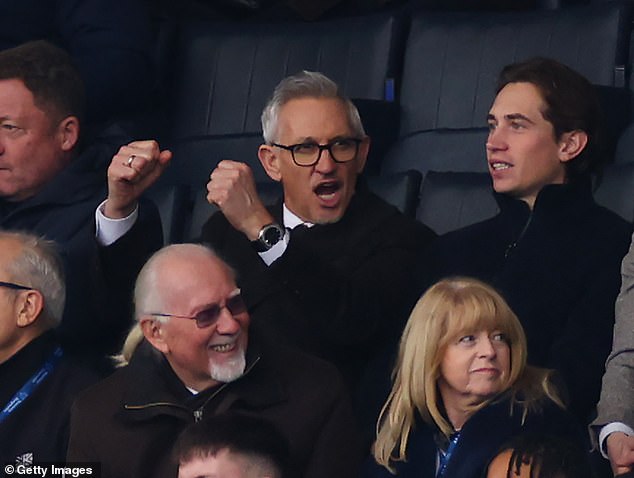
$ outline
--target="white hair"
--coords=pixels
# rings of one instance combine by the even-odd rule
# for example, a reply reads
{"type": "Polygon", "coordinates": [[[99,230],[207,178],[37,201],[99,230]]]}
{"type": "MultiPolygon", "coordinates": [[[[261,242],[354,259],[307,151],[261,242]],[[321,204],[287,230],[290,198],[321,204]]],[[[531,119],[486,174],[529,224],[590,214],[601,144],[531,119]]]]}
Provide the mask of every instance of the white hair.
{"type": "Polygon", "coordinates": [[[323,98],[340,100],[346,108],[350,128],[357,137],[362,138],[366,136],[357,108],[349,99],[340,94],[337,84],[321,73],[305,70],[297,74],[284,78],[276,87],[262,113],[261,120],[264,141],[269,145],[276,141],[280,109],[291,100],[301,98],[323,98]]]}
{"type": "Polygon", "coordinates": [[[57,326],[61,322],[65,304],[66,293],[63,263],[58,251],[56,243],[33,234],[20,231],[8,231],[0,230],[0,240],[13,240],[21,244],[22,249],[12,262],[6,265],[7,273],[11,275],[11,280],[21,285],[33,288],[41,293],[44,299],[43,314],[52,326],[57,326]]]}

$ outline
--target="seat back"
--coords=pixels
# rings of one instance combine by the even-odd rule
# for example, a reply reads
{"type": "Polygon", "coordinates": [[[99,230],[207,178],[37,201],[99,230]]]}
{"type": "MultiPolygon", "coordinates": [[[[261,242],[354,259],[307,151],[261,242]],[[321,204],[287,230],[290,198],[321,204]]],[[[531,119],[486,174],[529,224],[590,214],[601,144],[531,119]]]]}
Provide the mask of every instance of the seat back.
{"type": "Polygon", "coordinates": [[[467,173],[439,172],[429,171],[424,178],[421,190],[420,204],[417,213],[417,219],[430,227],[438,234],[443,234],[487,219],[495,215],[499,210],[492,193],[490,174],[484,173],[467,173]]]}
{"type": "Polygon", "coordinates": [[[618,164],[610,165],[604,172],[602,180],[594,194],[595,200],[600,204],[618,214],[629,222],[634,222],[634,162],[623,164],[618,164]]]}
{"type": "MultiPolygon", "coordinates": [[[[169,140],[175,155],[174,165],[165,173],[171,182],[188,184],[206,177],[218,161],[225,158],[243,161],[252,166],[257,181],[268,180],[257,159],[257,147],[261,142],[260,114],[268,99],[281,79],[305,69],[321,71],[338,83],[346,97],[366,99],[364,106],[369,112],[366,116],[376,117],[376,105],[367,104],[367,100],[381,101],[386,98],[386,85],[393,85],[401,25],[391,13],[310,23],[228,23],[195,21],[183,22],[177,36],[173,72],[170,121],[173,126],[169,140]]],[[[379,137],[385,129],[396,128],[398,121],[391,121],[375,128],[379,137]]],[[[379,139],[376,158],[382,145],[379,139]]]]}

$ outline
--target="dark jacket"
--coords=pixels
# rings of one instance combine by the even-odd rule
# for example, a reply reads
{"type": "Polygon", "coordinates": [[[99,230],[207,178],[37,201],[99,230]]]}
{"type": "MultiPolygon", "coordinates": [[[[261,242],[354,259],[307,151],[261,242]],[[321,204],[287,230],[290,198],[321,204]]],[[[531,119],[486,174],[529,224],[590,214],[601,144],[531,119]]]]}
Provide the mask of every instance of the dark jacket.
{"type": "Polygon", "coordinates": [[[194,420],[195,413],[200,418],[228,411],[241,412],[267,419],[279,428],[290,444],[294,478],[348,478],[357,474],[361,450],[353,424],[352,412],[339,375],[331,365],[300,353],[255,343],[251,333],[246,373],[236,381],[212,388],[193,396],[176,376],[162,355],[146,342],[142,343],[129,364],[81,395],[73,407],[68,460],[101,462],[103,478],[147,478],[177,477],[177,468],[170,455],[175,439],[183,428],[194,420]]]}
{"type": "Polygon", "coordinates": [[[525,202],[503,195],[496,195],[501,212],[491,219],[442,236],[431,250],[436,279],[444,276],[463,275],[477,277],[494,285],[503,295],[519,318],[527,335],[529,364],[556,369],[568,390],[571,411],[585,423],[598,399],[605,359],[610,351],[614,318],[614,303],[620,287],[620,263],[628,248],[632,226],[617,215],[594,202],[588,182],[580,181],[575,183],[546,186],[538,195],[532,213],[525,202]]]}
{"type": "Polygon", "coordinates": [[[137,273],[148,256],[162,245],[162,234],[159,216],[151,203],[143,203],[140,209],[140,218],[128,234],[107,248],[99,247],[95,239],[95,209],[107,196],[106,169],[118,147],[129,140],[118,128],[112,127],[81,153],[36,195],[22,202],[12,203],[0,198],[0,227],[39,234],[57,242],[64,262],[67,286],[66,304],[63,319],[59,329],[60,336],[65,346],[74,350],[111,351],[119,347],[119,341],[129,326],[130,314],[131,290],[137,273]]]}
{"type": "MultiPolygon", "coordinates": [[[[202,229],[202,240],[211,244],[238,272],[238,281],[246,299],[253,311],[254,325],[258,326],[258,314],[266,316],[266,327],[301,348],[336,364],[350,383],[356,383],[360,372],[368,360],[379,348],[397,340],[411,309],[421,293],[420,272],[423,252],[435,235],[429,228],[405,216],[373,194],[359,188],[342,219],[334,224],[318,225],[293,232],[285,253],[270,266],[266,266],[244,235],[233,228],[221,213],[214,214],[202,229]]],[[[271,214],[282,224],[282,202],[270,208],[271,214]]]]}
{"type": "MultiPolygon", "coordinates": [[[[443,478],[480,478],[486,466],[508,440],[521,433],[551,433],[558,434],[578,444],[583,450],[583,431],[566,412],[548,399],[544,399],[539,411],[530,412],[523,420],[523,409],[515,403],[512,407],[509,397],[506,393],[500,399],[481,409],[468,419],[461,430],[457,445],[448,462],[443,478]]],[[[447,440],[436,428],[419,419],[408,440],[405,462],[396,462],[395,466],[398,478],[435,478],[438,448],[447,449],[447,440]]],[[[395,477],[388,470],[371,459],[367,462],[362,474],[363,478],[388,478],[395,477]]]]}
{"type": "MultiPolygon", "coordinates": [[[[49,376],[38,386],[32,392],[25,401],[0,423],[0,464],[15,463],[19,459],[27,460],[30,453],[34,463],[61,461],[65,459],[70,427],[70,410],[72,402],[79,391],[98,381],[100,377],[80,361],[65,352],[49,376]]],[[[38,372],[59,344],[54,332],[49,331],[35,339],[20,350],[16,354],[0,365],[0,410],[4,409],[13,396],[38,372]]]]}

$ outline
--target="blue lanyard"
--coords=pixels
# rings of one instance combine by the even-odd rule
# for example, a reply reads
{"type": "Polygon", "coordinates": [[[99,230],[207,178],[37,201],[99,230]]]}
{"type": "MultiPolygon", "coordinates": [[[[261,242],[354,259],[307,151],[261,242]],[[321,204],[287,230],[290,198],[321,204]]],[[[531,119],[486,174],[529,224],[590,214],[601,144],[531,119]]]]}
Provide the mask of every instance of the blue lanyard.
{"type": "Polygon", "coordinates": [[[444,475],[449,462],[453,453],[457,447],[460,436],[460,430],[451,435],[448,447],[446,453],[439,452],[440,461],[438,470],[436,474],[436,478],[442,478],[444,475]]]}
{"type": "Polygon", "coordinates": [[[4,408],[0,413],[0,424],[27,399],[33,392],[46,378],[54,369],[63,354],[62,348],[59,345],[52,353],[40,369],[31,377],[27,381],[22,387],[8,402],[4,408]]]}

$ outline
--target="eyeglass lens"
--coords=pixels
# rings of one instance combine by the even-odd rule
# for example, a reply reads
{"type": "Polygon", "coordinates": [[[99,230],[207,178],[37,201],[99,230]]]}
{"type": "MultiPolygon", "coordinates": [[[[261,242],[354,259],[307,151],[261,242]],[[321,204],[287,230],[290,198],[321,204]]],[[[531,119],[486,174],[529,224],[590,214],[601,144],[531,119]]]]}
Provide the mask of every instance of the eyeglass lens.
{"type": "Polygon", "coordinates": [[[241,294],[238,294],[226,299],[224,307],[218,304],[214,304],[208,308],[199,312],[194,318],[199,328],[204,328],[211,325],[217,321],[223,308],[227,308],[232,315],[237,315],[245,312],[247,309],[241,294]]]}
{"type": "Polygon", "coordinates": [[[340,162],[344,162],[352,160],[356,156],[358,147],[358,142],[352,139],[343,139],[324,145],[320,145],[316,143],[307,143],[294,146],[292,150],[294,157],[297,163],[303,165],[312,165],[318,161],[324,149],[327,149],[334,160],[340,162]]]}

